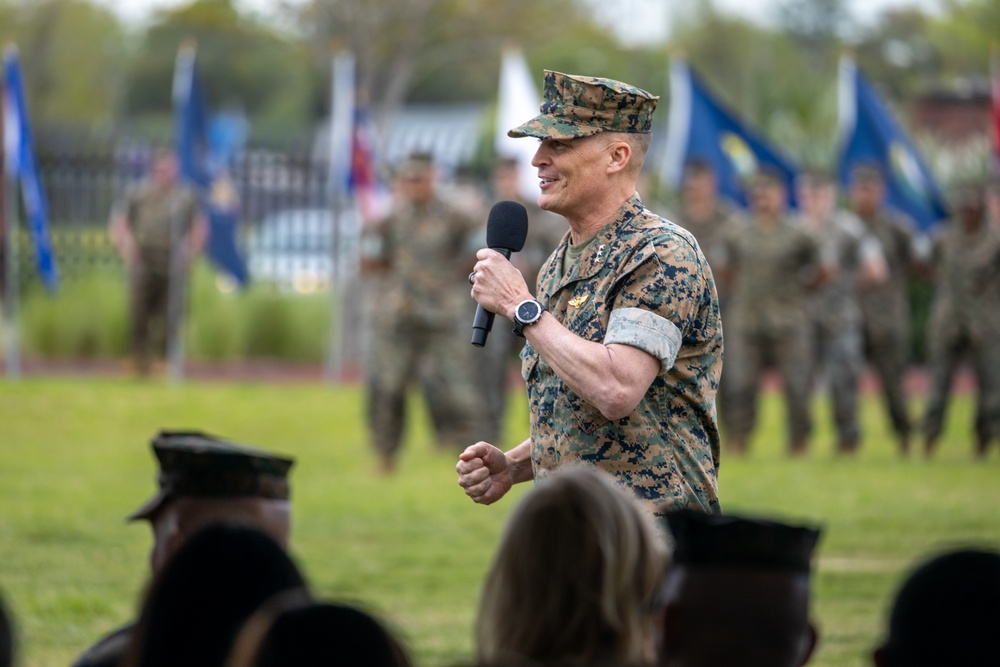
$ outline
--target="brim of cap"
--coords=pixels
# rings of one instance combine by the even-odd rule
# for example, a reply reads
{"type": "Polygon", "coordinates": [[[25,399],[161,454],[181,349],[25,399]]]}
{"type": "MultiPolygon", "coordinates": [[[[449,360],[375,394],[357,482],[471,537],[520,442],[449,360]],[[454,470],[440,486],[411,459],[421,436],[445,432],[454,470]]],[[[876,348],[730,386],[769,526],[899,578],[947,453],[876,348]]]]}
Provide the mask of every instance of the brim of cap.
{"type": "Polygon", "coordinates": [[[540,114],[534,118],[508,131],[508,136],[514,138],[532,137],[542,139],[548,138],[555,139],[570,139],[591,136],[603,132],[603,128],[578,123],[559,117],[547,114],[540,114]]]}
{"type": "Polygon", "coordinates": [[[161,489],[145,503],[142,506],[126,517],[126,521],[130,522],[149,519],[164,506],[167,500],[171,498],[172,494],[168,491],[161,489]]]}

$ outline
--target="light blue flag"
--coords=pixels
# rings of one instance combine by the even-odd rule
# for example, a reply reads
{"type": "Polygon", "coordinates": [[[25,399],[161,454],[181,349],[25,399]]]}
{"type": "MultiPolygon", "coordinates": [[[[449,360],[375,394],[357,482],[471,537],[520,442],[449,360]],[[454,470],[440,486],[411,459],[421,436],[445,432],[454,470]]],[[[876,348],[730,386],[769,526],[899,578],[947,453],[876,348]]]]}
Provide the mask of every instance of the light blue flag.
{"type": "Polygon", "coordinates": [[[4,145],[7,173],[20,181],[24,203],[36,255],[36,262],[41,279],[51,293],[57,288],[59,279],[49,231],[47,207],[34,149],[18,54],[16,46],[8,45],[4,51],[3,65],[4,145]]]}
{"type": "Polygon", "coordinates": [[[770,144],[715,98],[684,59],[673,59],[670,69],[670,103],[667,140],[660,172],[661,182],[675,189],[680,188],[685,164],[692,159],[701,159],[711,165],[716,174],[720,195],[739,207],[747,207],[745,185],[748,179],[763,166],[767,165],[781,175],[786,187],[790,205],[795,206],[793,182],[798,169],[795,163],[770,144]]]}
{"type": "Polygon", "coordinates": [[[843,187],[849,186],[851,170],[859,164],[878,166],[884,176],[886,187],[886,204],[911,218],[920,229],[926,231],[934,227],[948,216],[945,199],[931,172],[909,138],[871,85],[863,76],[852,59],[846,56],[841,58],[839,80],[839,120],[840,154],[838,168],[838,180],[843,187]]]}

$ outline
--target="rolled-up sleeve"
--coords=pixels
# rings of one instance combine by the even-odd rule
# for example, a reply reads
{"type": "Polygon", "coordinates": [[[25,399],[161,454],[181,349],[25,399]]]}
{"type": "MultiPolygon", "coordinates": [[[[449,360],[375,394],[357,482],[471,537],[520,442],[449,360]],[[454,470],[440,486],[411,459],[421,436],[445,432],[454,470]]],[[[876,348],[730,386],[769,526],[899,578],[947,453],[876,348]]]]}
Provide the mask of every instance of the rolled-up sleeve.
{"type": "Polygon", "coordinates": [[[659,359],[664,370],[669,369],[673,366],[681,346],[682,339],[680,329],[669,320],[653,312],[638,307],[626,307],[613,310],[610,316],[607,332],[603,341],[605,345],[614,344],[623,344],[640,349],[659,359]]]}

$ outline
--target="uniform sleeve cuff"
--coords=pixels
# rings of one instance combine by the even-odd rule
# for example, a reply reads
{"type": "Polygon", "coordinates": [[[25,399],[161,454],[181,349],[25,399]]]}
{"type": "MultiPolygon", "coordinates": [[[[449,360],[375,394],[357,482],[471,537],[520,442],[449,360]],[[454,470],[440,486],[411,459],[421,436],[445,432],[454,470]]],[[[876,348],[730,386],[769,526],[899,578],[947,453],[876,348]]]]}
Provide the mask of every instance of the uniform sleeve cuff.
{"type": "Polygon", "coordinates": [[[612,310],[607,333],[603,342],[605,345],[614,344],[623,344],[640,349],[659,359],[664,370],[672,368],[681,346],[681,333],[677,326],[669,320],[650,311],[639,308],[632,307],[612,310]]]}

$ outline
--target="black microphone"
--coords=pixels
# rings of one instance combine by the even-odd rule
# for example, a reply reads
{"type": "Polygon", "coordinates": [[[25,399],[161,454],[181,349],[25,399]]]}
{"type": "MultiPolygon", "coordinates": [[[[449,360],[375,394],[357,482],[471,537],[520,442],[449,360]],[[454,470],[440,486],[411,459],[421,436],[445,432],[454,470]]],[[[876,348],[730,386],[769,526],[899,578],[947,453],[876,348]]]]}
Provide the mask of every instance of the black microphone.
{"type": "MultiPolygon", "coordinates": [[[[500,201],[493,205],[488,216],[487,227],[487,246],[509,258],[512,252],[518,252],[524,247],[528,229],[528,220],[526,208],[519,203],[512,201],[500,201]]],[[[495,314],[478,305],[475,313],[471,343],[478,347],[483,347],[492,328],[495,314]]]]}

